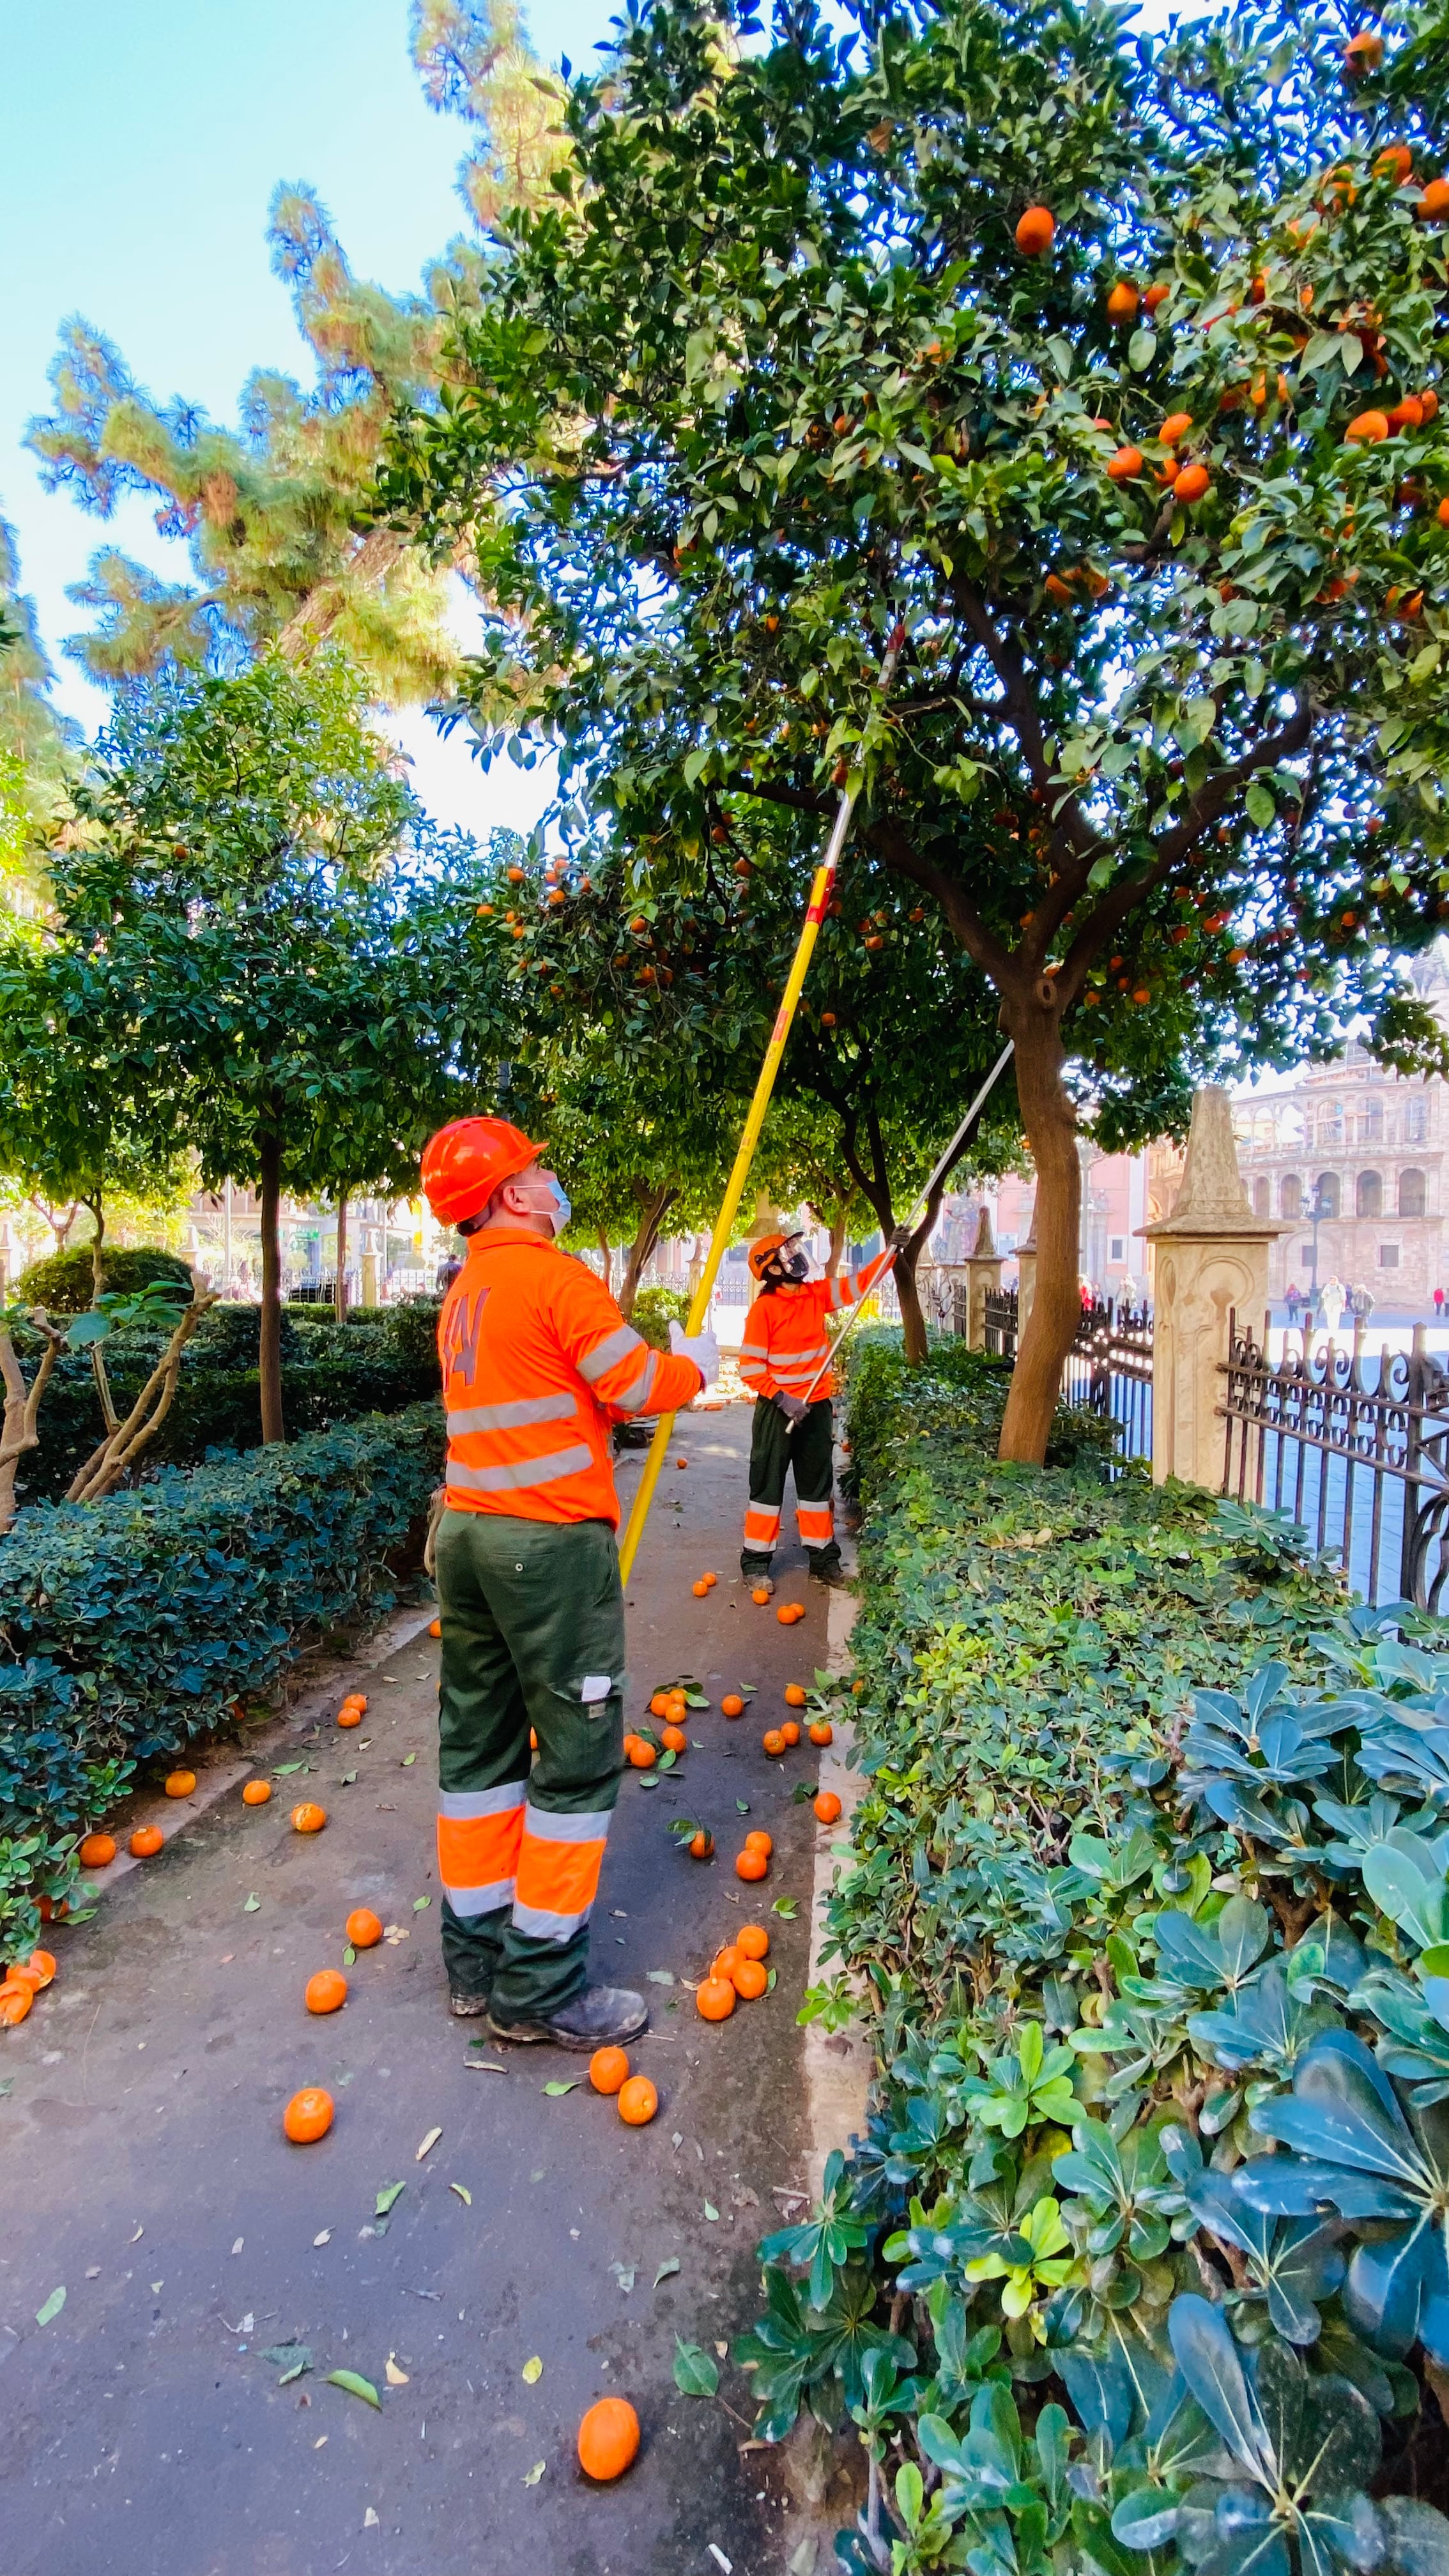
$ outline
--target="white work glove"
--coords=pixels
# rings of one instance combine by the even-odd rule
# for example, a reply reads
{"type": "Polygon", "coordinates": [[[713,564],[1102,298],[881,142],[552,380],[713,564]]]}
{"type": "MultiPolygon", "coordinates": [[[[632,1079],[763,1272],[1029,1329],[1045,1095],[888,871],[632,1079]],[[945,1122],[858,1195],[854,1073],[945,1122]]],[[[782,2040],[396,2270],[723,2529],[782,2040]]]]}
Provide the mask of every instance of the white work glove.
{"type": "Polygon", "coordinates": [[[718,1379],[720,1365],[719,1347],[715,1334],[709,1329],[694,1337],[687,1336],[677,1321],[671,1321],[669,1327],[671,1356],[688,1358],[699,1368],[706,1386],[718,1379]]]}

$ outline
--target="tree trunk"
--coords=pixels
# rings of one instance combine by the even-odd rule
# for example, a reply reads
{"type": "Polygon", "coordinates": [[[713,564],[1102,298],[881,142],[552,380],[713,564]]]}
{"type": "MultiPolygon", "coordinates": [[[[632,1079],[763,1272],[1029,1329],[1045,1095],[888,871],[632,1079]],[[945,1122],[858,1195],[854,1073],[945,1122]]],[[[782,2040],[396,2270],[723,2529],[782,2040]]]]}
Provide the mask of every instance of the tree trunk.
{"type": "Polygon", "coordinates": [[[75,1476],[65,1498],[70,1503],[90,1504],[113,1491],[162,1426],[174,1398],[182,1354],[200,1319],[218,1301],[214,1292],[198,1288],[163,1353],[124,1421],[111,1420],[106,1436],[75,1476]]]}
{"type": "Polygon", "coordinates": [[[275,1136],[264,1137],[260,1149],[260,1209],[262,1292],[259,1347],[261,1436],[264,1444],[285,1441],[281,1363],[281,1254],[279,1229],[281,1152],[280,1140],[275,1136]]]}
{"type": "Polygon", "coordinates": [[[338,1195],[336,1214],[336,1239],[334,1301],[334,1313],[337,1323],[345,1322],[347,1311],[347,1243],[348,1201],[345,1191],[338,1195]]]}
{"type": "Polygon", "coordinates": [[[921,1220],[896,1260],[894,1276],[902,1318],[904,1354],[910,1365],[921,1365],[928,1357],[929,1339],[916,1276],[919,1260],[928,1243],[937,1221],[946,1183],[944,1175],[928,1201],[921,1220]]]}
{"type": "Polygon", "coordinates": [[[1062,1370],[1079,1322],[1080,1169],[1075,1111],[1062,1079],[1065,1058],[1054,1003],[1042,1004],[1039,986],[1029,998],[1003,1006],[1002,1024],[1015,1041],[1015,1068],[1022,1119],[1037,1171],[1035,1292],[1027,1326],[1018,1348],[999,1445],[1001,1460],[1042,1465],[1061,1386],[1062,1370]]]}
{"type": "Polygon", "coordinates": [[[41,1309],[33,1309],[29,1319],[46,1343],[28,1390],[9,1331],[0,1325],[0,1384],[4,1391],[3,1413],[0,1417],[0,1537],[10,1528],[15,1516],[15,1487],[19,1458],[39,1443],[37,1421],[40,1403],[64,1341],[64,1334],[50,1323],[41,1309]]]}
{"type": "Polygon", "coordinates": [[[608,1235],[605,1229],[601,1227],[596,1229],[596,1239],[602,1260],[602,1277],[606,1290],[612,1292],[612,1254],[608,1235]]]}
{"type": "Polygon", "coordinates": [[[678,1194],[673,1186],[663,1185],[650,1193],[641,1183],[635,1191],[641,1207],[641,1220],[627,1257],[624,1278],[618,1301],[621,1313],[627,1319],[631,1317],[640,1279],[656,1245],[664,1216],[678,1194]]]}

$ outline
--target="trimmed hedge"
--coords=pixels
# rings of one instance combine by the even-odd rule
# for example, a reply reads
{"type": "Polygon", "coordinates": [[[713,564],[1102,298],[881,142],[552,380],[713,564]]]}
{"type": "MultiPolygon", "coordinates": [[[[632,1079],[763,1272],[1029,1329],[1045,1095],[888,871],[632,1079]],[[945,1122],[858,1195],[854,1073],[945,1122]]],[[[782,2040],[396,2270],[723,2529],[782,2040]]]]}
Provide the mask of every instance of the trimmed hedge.
{"type": "MultiPolygon", "coordinates": [[[[73,1316],[92,1305],[95,1272],[90,1244],[69,1248],[33,1264],[12,1284],[11,1297],[24,1307],[43,1306],[52,1317],[73,1316]]],[[[177,1288],[182,1303],[189,1303],[193,1289],[192,1271],[185,1260],[160,1248],[103,1247],[102,1262],[105,1288],[120,1294],[132,1294],[157,1281],[177,1288]]]]}
{"type": "MultiPolygon", "coordinates": [[[[395,1410],[437,1396],[436,1303],[420,1301],[395,1308],[363,1310],[339,1326],[327,1312],[284,1307],[282,1325],[284,1404],[289,1439],[302,1438],[365,1414],[395,1410]]],[[[223,1303],[206,1314],[184,1356],[174,1401],[158,1438],[143,1455],[143,1476],[159,1466],[199,1466],[215,1450],[249,1451],[260,1445],[259,1308],[223,1303]]],[[[100,1436],[100,1412],[88,1353],[66,1353],[58,1363],[41,1407],[39,1449],[21,1462],[19,1487],[22,1503],[59,1499],[100,1436]]],[[[165,1346],[163,1335],[141,1328],[110,1334],[103,1346],[112,1391],[121,1408],[138,1392],[165,1346]]],[[[14,1336],[29,1371],[40,1346],[21,1326],[14,1336]]]]}
{"type": "Polygon", "coordinates": [[[25,1514],[0,1549],[0,1944],[35,1933],[39,1896],[61,1897],[74,1878],[73,1846],[149,1761],[169,1757],[226,1721],[239,1697],[266,1690],[304,1643],[335,1622],[383,1615],[393,1600],[391,1562],[425,1518],[445,1447],[441,1409],[434,1403],[182,1474],[175,1471],[89,1507],[41,1506],[25,1514]]]}
{"type": "Polygon", "coordinates": [[[1192,1488],[996,1464],[1000,1374],[957,1347],[912,1373],[879,1341],[850,1366],[853,1469],[865,1513],[852,1758],[867,1779],[828,1925],[841,1968],[808,1996],[802,2018],[841,2019],[863,1996],[879,2065],[867,2135],[831,2158],[815,2217],[765,2240],[768,2312],[735,2356],[753,2371],[762,2434],[778,2440],[804,2402],[830,2426],[851,2412],[872,2463],[867,2510],[836,2551],[853,2576],[968,2567],[979,2575],[1442,2576],[1449,2564],[1444,2445],[1436,2393],[1449,2387],[1449,1628],[1402,1605],[1369,1614],[1282,1523],[1192,1488]]]}

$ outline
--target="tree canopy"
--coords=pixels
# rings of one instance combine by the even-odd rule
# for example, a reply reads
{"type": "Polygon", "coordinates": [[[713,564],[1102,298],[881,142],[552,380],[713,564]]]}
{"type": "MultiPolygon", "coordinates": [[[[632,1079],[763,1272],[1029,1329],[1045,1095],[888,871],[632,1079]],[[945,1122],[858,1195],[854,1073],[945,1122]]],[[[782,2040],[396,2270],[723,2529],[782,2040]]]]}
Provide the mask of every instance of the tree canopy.
{"type": "Polygon", "coordinates": [[[1350,14],[1241,9],[1144,35],[1104,0],[955,0],[914,16],[870,4],[733,23],[665,0],[622,23],[615,59],[569,92],[572,153],[545,208],[519,211],[449,364],[465,381],[443,410],[409,409],[395,429],[381,502],[443,552],[470,545],[498,613],[467,689],[486,747],[523,725],[559,743],[569,805],[680,867],[748,799],[818,836],[846,759],[868,764],[857,835],[897,884],[917,890],[995,989],[1038,1172],[1038,1291],[1002,1439],[1008,1454],[1040,1457],[1075,1308],[1079,1110],[1175,1098],[1212,1061],[1280,1061],[1334,1044],[1355,1013],[1396,1061],[1427,1061],[1439,1042],[1386,954],[1426,942],[1449,907],[1441,791],[1449,701],[1439,642],[1449,550],[1449,429],[1437,395],[1449,185],[1438,177],[1446,98],[1437,12],[1404,5],[1360,43],[1350,14]],[[875,686],[886,636],[902,620],[908,648],[889,704],[875,686]]]}

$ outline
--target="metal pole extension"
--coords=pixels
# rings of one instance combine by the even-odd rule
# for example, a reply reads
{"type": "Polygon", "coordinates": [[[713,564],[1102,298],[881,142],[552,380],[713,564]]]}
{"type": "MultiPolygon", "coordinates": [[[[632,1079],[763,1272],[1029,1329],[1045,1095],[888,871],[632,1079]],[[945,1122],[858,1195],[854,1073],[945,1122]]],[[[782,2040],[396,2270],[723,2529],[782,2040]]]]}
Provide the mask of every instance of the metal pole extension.
{"type": "MultiPolygon", "coordinates": [[[[1014,1042],[1009,1039],[960,1124],[916,1197],[906,1222],[905,1231],[912,1231],[919,1214],[924,1212],[935,1190],[948,1174],[967,1144],[986,1101],[1012,1054],[1014,1042]]],[[[861,1318],[864,1302],[864,1291],[852,1309],[828,1356],[817,1371],[801,1402],[809,1404],[821,1379],[833,1365],[842,1345],[861,1318]]],[[[889,1257],[885,1252],[870,1267],[870,1285],[884,1271],[889,1257]]]]}
{"type": "MultiPolygon", "coordinates": [[[[815,871],[801,933],[716,1221],[702,1274],[691,1301],[686,1330],[691,1338],[701,1332],[708,1315],[715,1279],[729,1239],[763,1125],[794,1016],[865,776],[858,759],[841,789],[825,852],[815,871]]],[[[629,1581],[676,1418],[671,1413],[659,1419],[620,1548],[621,1581],[629,1581]]],[[[889,693],[905,641],[904,626],[898,623],[889,639],[878,682],[882,695],[889,693]]]]}

